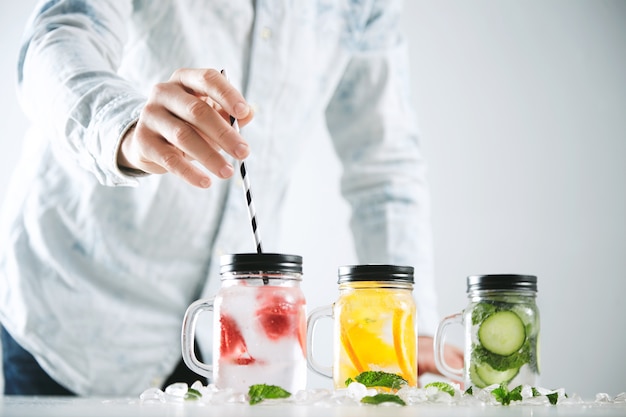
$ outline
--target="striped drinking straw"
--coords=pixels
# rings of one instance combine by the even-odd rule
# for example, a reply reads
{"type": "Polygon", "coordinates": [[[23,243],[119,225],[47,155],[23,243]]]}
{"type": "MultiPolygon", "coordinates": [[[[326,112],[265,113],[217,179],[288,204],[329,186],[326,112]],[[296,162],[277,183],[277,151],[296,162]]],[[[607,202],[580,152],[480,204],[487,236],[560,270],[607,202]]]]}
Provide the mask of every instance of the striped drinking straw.
{"type": "MultiPolygon", "coordinates": [[[[247,174],[245,163],[242,159],[240,162],[240,172],[246,197],[249,217],[252,227],[257,253],[262,253],[261,241],[257,225],[256,216],[256,212],[252,198],[249,178],[247,174]]],[[[238,133],[240,130],[238,124],[237,119],[231,115],[230,118],[230,123],[238,133]]],[[[224,77],[228,80],[228,77],[225,70],[220,71],[224,77]]]]}

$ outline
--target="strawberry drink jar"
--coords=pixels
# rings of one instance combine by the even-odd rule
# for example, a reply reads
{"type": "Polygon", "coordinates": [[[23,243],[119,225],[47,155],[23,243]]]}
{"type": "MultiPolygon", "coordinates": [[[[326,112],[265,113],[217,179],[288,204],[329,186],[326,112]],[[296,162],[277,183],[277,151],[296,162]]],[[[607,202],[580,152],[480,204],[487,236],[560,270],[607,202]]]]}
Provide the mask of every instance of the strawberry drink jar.
{"type": "Polygon", "coordinates": [[[220,389],[230,388],[240,392],[247,392],[250,385],[257,384],[277,385],[291,392],[305,389],[307,368],[306,355],[306,322],[305,299],[300,287],[302,276],[302,257],[295,255],[268,253],[248,253],[221,256],[221,287],[214,299],[201,299],[190,305],[185,314],[182,333],[182,344],[183,360],[191,370],[207,377],[220,389]],[[196,356],[193,349],[198,316],[206,311],[213,312],[213,364],[202,363],[196,356]]]}

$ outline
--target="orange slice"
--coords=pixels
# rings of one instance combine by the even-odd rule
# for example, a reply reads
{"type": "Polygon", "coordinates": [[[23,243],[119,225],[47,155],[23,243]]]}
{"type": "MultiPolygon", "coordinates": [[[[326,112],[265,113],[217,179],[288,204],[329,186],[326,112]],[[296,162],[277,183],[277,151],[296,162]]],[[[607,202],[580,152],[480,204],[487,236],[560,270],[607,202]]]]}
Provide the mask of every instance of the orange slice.
{"type": "Polygon", "coordinates": [[[416,357],[416,343],[412,315],[406,313],[401,309],[395,309],[393,319],[393,333],[394,347],[399,367],[403,378],[406,379],[410,386],[417,386],[416,357]]]}
{"type": "MultiPolygon", "coordinates": [[[[377,332],[372,332],[369,328],[368,323],[359,323],[342,329],[342,342],[345,349],[346,353],[358,371],[363,371],[392,366],[395,362],[395,353],[390,340],[389,344],[383,340],[382,335],[377,332]]],[[[374,328],[378,324],[374,323],[374,328]]]]}
{"type": "Polygon", "coordinates": [[[365,369],[358,358],[351,341],[348,332],[346,328],[342,326],[341,333],[341,339],[342,345],[346,354],[349,358],[357,372],[357,373],[361,373],[365,371],[365,369]]]}

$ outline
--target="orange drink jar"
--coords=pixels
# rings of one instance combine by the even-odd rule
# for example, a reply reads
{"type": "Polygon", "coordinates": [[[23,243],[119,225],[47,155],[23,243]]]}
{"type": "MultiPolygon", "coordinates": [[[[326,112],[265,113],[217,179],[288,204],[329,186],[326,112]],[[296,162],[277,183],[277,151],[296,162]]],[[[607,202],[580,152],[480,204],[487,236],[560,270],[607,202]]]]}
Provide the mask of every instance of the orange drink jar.
{"type": "Polygon", "coordinates": [[[417,322],[415,301],[413,297],[414,275],[414,267],[390,265],[369,265],[341,266],[338,271],[339,297],[332,306],[321,307],[312,311],[308,318],[307,357],[309,367],[317,373],[333,378],[335,388],[345,388],[347,379],[355,377],[364,371],[382,371],[399,375],[405,379],[410,386],[417,386],[417,322]],[[333,366],[325,366],[318,363],[314,356],[314,345],[315,327],[318,321],[325,317],[333,319],[333,366]]]}

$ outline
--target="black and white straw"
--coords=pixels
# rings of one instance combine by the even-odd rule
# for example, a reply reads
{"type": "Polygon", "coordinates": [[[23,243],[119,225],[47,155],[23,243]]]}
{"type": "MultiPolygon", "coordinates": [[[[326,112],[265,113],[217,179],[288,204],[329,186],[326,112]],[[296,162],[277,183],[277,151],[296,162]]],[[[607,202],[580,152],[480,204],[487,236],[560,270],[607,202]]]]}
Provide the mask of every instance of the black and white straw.
{"type": "MultiPolygon", "coordinates": [[[[250,183],[245,164],[242,159],[239,163],[241,168],[239,169],[247,202],[248,213],[253,232],[257,253],[262,253],[262,249],[261,240],[257,225],[256,212],[252,197],[250,183]]],[[[230,118],[230,124],[234,127],[237,132],[239,132],[239,126],[236,118],[231,115],[230,118]]],[[[228,81],[228,77],[224,69],[220,72],[228,81]]]]}
{"type": "MultiPolygon", "coordinates": [[[[242,181],[247,202],[248,212],[249,217],[253,231],[256,248],[257,253],[262,253],[262,249],[261,240],[258,229],[256,218],[256,212],[252,197],[250,183],[248,175],[247,176],[246,166],[243,160],[240,163],[240,169],[239,169],[242,181]]],[[[235,118],[230,116],[231,123],[236,130],[239,131],[238,124],[235,118]]]]}

